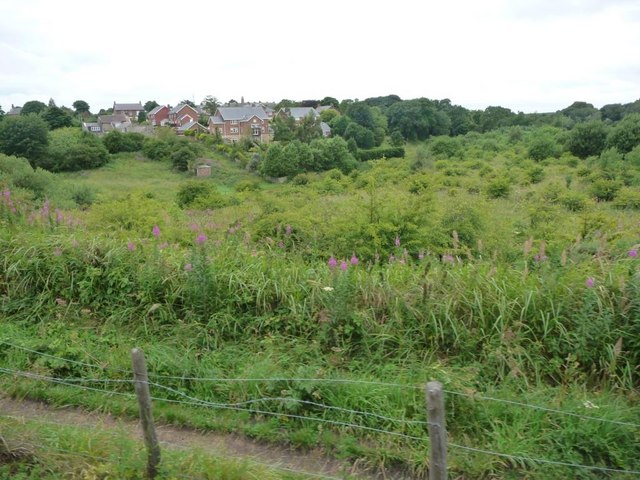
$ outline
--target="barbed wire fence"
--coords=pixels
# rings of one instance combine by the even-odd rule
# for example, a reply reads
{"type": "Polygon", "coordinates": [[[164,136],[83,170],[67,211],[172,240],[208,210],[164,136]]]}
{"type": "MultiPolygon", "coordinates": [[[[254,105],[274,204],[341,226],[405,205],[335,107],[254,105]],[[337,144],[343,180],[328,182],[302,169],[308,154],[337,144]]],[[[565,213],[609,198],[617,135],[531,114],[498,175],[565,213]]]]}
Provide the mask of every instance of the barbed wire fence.
{"type": "MultiPolygon", "coordinates": [[[[385,387],[427,392],[424,385],[407,384],[338,378],[310,378],[282,377],[248,378],[202,377],[161,375],[150,372],[145,380],[127,379],[69,377],[55,377],[0,366],[0,374],[39,381],[97,393],[127,397],[131,399],[139,398],[134,393],[106,388],[107,385],[134,386],[142,383],[158,392],[164,392],[164,395],[150,395],[150,400],[201,408],[246,412],[252,414],[315,422],[327,425],[365,431],[383,435],[387,435],[428,446],[431,453],[435,449],[423,430],[437,431],[445,441],[444,450],[437,458],[431,457],[429,462],[430,480],[446,478],[446,449],[451,449],[508,459],[520,465],[544,464],[607,473],[616,473],[640,476],[640,471],[613,468],[520,455],[515,455],[446,441],[446,428],[443,415],[434,421],[428,414],[427,421],[392,417],[360,410],[339,407],[318,402],[289,397],[268,396],[230,403],[213,402],[199,398],[163,384],[162,381],[177,381],[227,383],[287,382],[337,384],[385,387]],[[387,428],[381,428],[360,423],[266,409],[259,406],[265,404],[278,405],[283,408],[292,407],[308,407],[325,413],[330,412],[342,414],[351,419],[367,419],[389,425],[422,427],[422,435],[409,434],[387,428]],[[434,464],[443,464],[443,468],[436,468],[434,464]]],[[[441,389],[441,393],[454,397],[463,397],[474,401],[503,403],[511,406],[540,411],[551,414],[571,417],[586,421],[598,422],[640,430],[640,424],[587,415],[529,403],[477,394],[441,389]]],[[[0,339],[0,343],[44,358],[98,370],[102,372],[108,371],[131,376],[131,370],[98,365],[53,355],[0,339]]],[[[336,478],[314,473],[281,468],[281,470],[319,478],[336,478]]],[[[150,447],[159,449],[159,445],[150,447]]]]}

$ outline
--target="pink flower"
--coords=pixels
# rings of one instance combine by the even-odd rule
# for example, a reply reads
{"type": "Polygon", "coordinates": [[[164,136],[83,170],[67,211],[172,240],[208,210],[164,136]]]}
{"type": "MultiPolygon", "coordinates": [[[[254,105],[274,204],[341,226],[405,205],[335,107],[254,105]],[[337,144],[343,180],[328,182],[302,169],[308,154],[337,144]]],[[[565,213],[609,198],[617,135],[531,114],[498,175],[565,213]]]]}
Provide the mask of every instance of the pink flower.
{"type": "Polygon", "coordinates": [[[396,247],[398,247],[402,244],[401,243],[399,236],[396,236],[394,243],[396,247]]]}
{"type": "Polygon", "coordinates": [[[636,249],[631,249],[630,251],[629,249],[628,255],[633,258],[636,258],[638,255],[638,250],[636,249]]]}
{"type": "Polygon", "coordinates": [[[158,226],[156,225],[155,225],[152,230],[152,233],[154,237],[158,238],[160,235],[160,230],[158,226]]]}
{"type": "Polygon", "coordinates": [[[199,234],[196,239],[196,243],[199,245],[201,245],[205,243],[207,239],[206,235],[202,234],[199,234]]]}
{"type": "Polygon", "coordinates": [[[232,235],[235,234],[236,230],[236,228],[232,227],[231,226],[228,230],[228,233],[232,235]]]}
{"type": "Polygon", "coordinates": [[[418,257],[419,260],[423,260],[425,255],[424,252],[425,251],[420,251],[418,257]]]}
{"type": "Polygon", "coordinates": [[[595,280],[591,277],[590,277],[586,279],[585,284],[588,288],[592,288],[594,286],[595,282],[595,280]]]}
{"type": "Polygon", "coordinates": [[[283,241],[281,239],[278,244],[278,247],[282,249],[286,248],[285,247],[285,245],[283,241]]]}
{"type": "Polygon", "coordinates": [[[454,258],[452,255],[446,254],[442,256],[442,261],[445,262],[450,263],[454,263],[454,258]]]}
{"type": "Polygon", "coordinates": [[[394,255],[392,253],[389,257],[389,263],[393,263],[396,259],[394,255]]]}
{"type": "Polygon", "coordinates": [[[292,229],[291,225],[287,225],[286,228],[286,235],[291,235],[292,231],[292,229]]]}
{"type": "Polygon", "coordinates": [[[137,248],[136,247],[135,243],[131,242],[128,242],[127,247],[129,251],[133,251],[137,248]]]}
{"type": "Polygon", "coordinates": [[[348,264],[347,262],[343,260],[340,264],[340,268],[342,271],[346,271],[348,268],[348,264]]]}
{"type": "Polygon", "coordinates": [[[184,270],[189,272],[193,270],[193,267],[191,263],[187,263],[184,267],[184,270]]]}
{"type": "Polygon", "coordinates": [[[359,260],[355,254],[354,252],[350,260],[351,265],[355,266],[359,264],[359,260]]]}
{"type": "Polygon", "coordinates": [[[168,247],[169,246],[168,242],[164,242],[157,247],[161,250],[162,250],[168,247]]]}
{"type": "Polygon", "coordinates": [[[3,191],[3,196],[8,199],[10,198],[10,189],[9,191],[8,189],[3,191]]]}
{"type": "Polygon", "coordinates": [[[335,269],[335,268],[337,265],[337,260],[332,256],[331,256],[328,261],[327,263],[330,269],[335,269]]]}

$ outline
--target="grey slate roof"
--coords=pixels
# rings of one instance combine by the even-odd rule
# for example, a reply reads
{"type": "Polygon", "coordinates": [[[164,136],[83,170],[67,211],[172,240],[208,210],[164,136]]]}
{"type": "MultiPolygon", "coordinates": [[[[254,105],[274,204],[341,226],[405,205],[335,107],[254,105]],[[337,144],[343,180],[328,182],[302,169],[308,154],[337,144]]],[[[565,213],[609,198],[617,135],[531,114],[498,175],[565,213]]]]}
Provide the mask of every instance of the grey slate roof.
{"type": "Polygon", "coordinates": [[[186,106],[193,109],[197,112],[200,113],[200,110],[197,108],[191,107],[190,105],[183,103],[181,103],[172,108],[169,113],[171,114],[175,114],[179,112],[180,110],[186,106]]]}
{"type": "Polygon", "coordinates": [[[125,114],[115,114],[113,115],[103,115],[98,117],[98,124],[124,123],[129,121],[125,114]]]}
{"type": "Polygon", "coordinates": [[[161,109],[165,108],[165,106],[164,105],[160,105],[156,107],[149,112],[148,115],[154,115],[158,113],[161,109]]]}
{"type": "Polygon", "coordinates": [[[300,120],[310,114],[314,117],[318,116],[318,112],[314,108],[310,107],[291,107],[286,110],[290,116],[297,120],[300,120]]]}
{"type": "Polygon", "coordinates": [[[136,103],[114,103],[113,111],[128,111],[132,110],[139,111],[145,110],[144,109],[140,102],[136,103]]]}
{"type": "Polygon", "coordinates": [[[20,115],[22,108],[23,107],[15,107],[11,106],[13,107],[7,113],[7,115],[20,115]]]}
{"type": "Polygon", "coordinates": [[[178,131],[181,132],[187,131],[195,125],[197,125],[201,128],[206,130],[206,128],[200,124],[199,123],[199,122],[194,120],[182,126],[177,128],[178,131]]]}
{"type": "Polygon", "coordinates": [[[242,106],[240,107],[219,107],[216,113],[221,117],[223,121],[228,121],[232,120],[243,121],[247,120],[254,116],[255,116],[262,120],[267,120],[269,117],[262,106],[249,107],[247,106],[242,106]]]}
{"type": "Polygon", "coordinates": [[[224,119],[219,115],[215,115],[217,116],[210,116],[209,119],[209,123],[216,124],[224,124],[224,119]]]}
{"type": "Polygon", "coordinates": [[[322,131],[323,136],[328,137],[326,136],[330,136],[331,133],[331,129],[329,125],[325,122],[320,122],[320,127],[322,131]]]}

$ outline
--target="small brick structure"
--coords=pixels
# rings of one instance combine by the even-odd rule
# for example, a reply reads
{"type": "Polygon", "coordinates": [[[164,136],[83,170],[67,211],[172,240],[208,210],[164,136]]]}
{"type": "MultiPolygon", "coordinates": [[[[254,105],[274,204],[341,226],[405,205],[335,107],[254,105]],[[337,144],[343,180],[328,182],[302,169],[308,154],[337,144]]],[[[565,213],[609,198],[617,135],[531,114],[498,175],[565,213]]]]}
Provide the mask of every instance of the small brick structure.
{"type": "Polygon", "coordinates": [[[199,177],[210,177],[212,168],[211,165],[201,164],[203,165],[198,165],[196,168],[196,176],[199,177]]]}

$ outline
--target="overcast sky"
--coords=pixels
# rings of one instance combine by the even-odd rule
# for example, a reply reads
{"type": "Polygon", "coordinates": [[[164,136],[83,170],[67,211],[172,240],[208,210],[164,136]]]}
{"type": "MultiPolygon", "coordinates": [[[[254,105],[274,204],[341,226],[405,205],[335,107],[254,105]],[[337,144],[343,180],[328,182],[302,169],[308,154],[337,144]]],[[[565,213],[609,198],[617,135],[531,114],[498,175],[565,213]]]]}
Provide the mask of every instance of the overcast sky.
{"type": "Polygon", "coordinates": [[[356,99],[395,94],[405,99],[421,97],[450,100],[455,104],[481,109],[494,104],[525,112],[557,111],[580,99],[599,107],[608,103],[628,103],[640,98],[640,0],[388,0],[382,1],[326,0],[314,2],[299,0],[174,1],[122,0],[95,1],[59,0],[0,0],[0,105],[4,110],[34,99],[70,106],[77,98],[87,101],[94,112],[118,102],[154,101],[174,105],[184,98],[199,102],[208,94],[227,100],[266,101],[317,99],[327,96],[356,99]]]}

